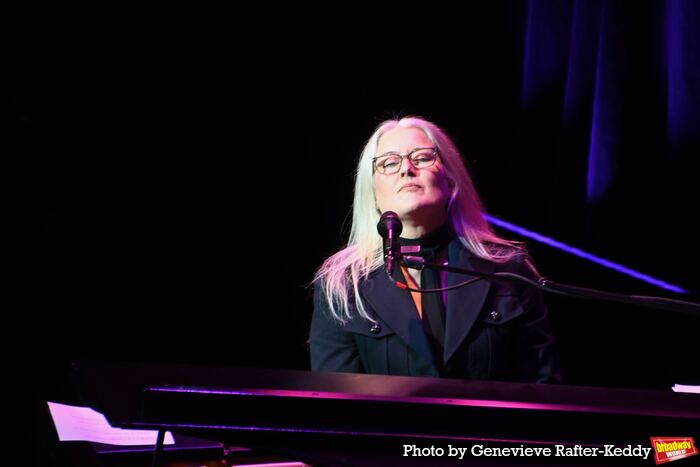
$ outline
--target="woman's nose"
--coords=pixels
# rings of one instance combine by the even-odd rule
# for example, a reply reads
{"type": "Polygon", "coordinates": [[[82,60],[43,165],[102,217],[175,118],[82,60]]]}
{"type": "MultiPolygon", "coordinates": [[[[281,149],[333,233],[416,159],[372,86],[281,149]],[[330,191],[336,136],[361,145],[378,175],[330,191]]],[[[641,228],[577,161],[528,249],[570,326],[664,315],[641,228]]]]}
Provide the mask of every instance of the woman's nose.
{"type": "Polygon", "coordinates": [[[404,158],[406,159],[402,161],[402,165],[400,169],[400,176],[403,177],[409,175],[411,176],[415,176],[417,170],[413,165],[408,158],[404,158]]]}

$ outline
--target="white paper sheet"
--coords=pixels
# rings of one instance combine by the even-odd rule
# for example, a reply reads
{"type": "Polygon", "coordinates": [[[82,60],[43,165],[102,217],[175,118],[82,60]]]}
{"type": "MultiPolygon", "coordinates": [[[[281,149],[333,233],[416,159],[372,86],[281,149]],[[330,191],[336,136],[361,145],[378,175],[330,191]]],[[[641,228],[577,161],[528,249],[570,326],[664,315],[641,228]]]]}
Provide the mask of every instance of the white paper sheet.
{"type": "MultiPolygon", "coordinates": [[[[157,430],[138,430],[114,428],[110,426],[104,415],[88,407],[71,406],[47,401],[60,441],[88,441],[107,444],[124,446],[139,445],[155,445],[157,438],[157,430]]],[[[165,433],[164,444],[169,445],[176,444],[170,432],[165,433]]]]}
{"type": "Polygon", "coordinates": [[[700,394],[700,386],[675,384],[672,388],[673,391],[676,392],[697,393],[700,394]]]}

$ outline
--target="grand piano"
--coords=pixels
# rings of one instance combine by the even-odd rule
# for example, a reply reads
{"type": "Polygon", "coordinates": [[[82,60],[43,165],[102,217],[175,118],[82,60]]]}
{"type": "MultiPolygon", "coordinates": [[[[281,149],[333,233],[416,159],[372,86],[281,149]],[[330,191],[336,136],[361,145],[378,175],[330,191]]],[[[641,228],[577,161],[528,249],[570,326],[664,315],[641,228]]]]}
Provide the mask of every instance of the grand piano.
{"type": "MultiPolygon", "coordinates": [[[[85,402],[105,414],[112,425],[125,428],[166,430],[256,449],[273,450],[304,461],[311,465],[455,465],[459,462],[485,462],[482,458],[459,459],[442,457],[403,456],[407,445],[427,450],[431,447],[512,446],[587,446],[592,447],[638,445],[650,447],[651,436],[700,436],[700,395],[667,391],[479,381],[226,367],[84,361],[75,363],[75,382],[85,402]]],[[[500,459],[501,464],[509,462],[553,465],[554,459],[500,459]]],[[[602,459],[578,459],[598,466],[602,459]]],[[[570,459],[555,459],[566,465],[570,459]]]]}

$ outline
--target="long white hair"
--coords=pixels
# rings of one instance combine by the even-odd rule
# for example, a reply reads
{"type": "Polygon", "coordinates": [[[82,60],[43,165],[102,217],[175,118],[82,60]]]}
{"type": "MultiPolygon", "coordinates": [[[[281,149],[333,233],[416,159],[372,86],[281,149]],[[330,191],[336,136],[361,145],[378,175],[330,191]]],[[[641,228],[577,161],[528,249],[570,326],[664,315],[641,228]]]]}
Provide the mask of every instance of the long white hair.
{"type": "Polygon", "coordinates": [[[380,137],[389,130],[396,128],[416,128],[422,130],[437,148],[443,166],[448,179],[450,194],[447,217],[450,227],[467,249],[480,258],[499,263],[506,262],[525,251],[519,243],[501,238],[494,233],[485,218],[482,204],[457,148],[445,131],[433,123],[418,117],[407,117],[399,120],[388,120],[381,123],[370,137],[363,150],[356,170],[351,230],[347,246],[327,259],[317,271],[313,281],[320,289],[334,318],[343,324],[351,319],[353,307],[362,318],[374,322],[367,312],[359,294],[359,284],[368,277],[370,273],[383,266],[382,241],[376,227],[380,216],[376,203],[373,176],[373,162],[380,137]]]}

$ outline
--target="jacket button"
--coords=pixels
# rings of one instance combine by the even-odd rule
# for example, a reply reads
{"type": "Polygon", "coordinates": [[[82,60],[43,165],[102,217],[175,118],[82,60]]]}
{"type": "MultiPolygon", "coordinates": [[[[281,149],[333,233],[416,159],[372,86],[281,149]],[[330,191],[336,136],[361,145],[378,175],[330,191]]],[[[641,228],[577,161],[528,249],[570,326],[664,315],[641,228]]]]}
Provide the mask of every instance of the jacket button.
{"type": "Polygon", "coordinates": [[[376,334],[380,332],[382,328],[380,327],[382,326],[376,323],[375,323],[373,324],[372,324],[370,328],[370,332],[376,334]]]}
{"type": "Polygon", "coordinates": [[[493,320],[494,321],[498,322],[501,321],[502,317],[501,313],[495,310],[491,311],[490,315],[493,320]]]}

